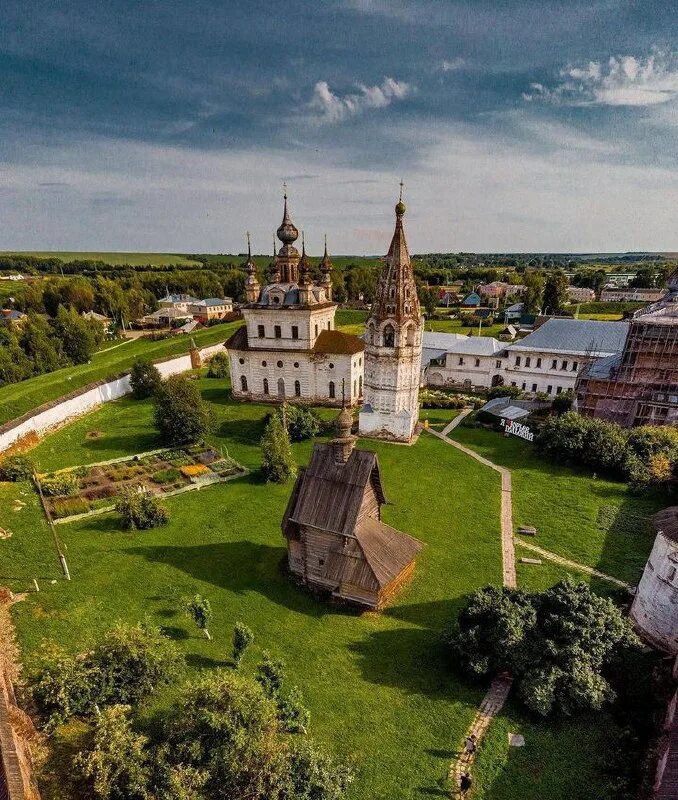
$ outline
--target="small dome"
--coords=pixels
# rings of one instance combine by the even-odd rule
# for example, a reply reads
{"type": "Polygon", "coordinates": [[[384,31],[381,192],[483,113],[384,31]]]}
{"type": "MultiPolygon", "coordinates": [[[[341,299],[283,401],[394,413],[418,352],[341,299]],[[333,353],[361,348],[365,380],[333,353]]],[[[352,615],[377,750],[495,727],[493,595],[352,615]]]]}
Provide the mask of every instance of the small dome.
{"type": "Polygon", "coordinates": [[[298,238],[299,234],[298,230],[289,217],[287,206],[287,197],[285,194],[284,201],[284,211],[282,223],[277,230],[277,235],[280,241],[287,245],[291,245],[298,238]]]}
{"type": "Polygon", "coordinates": [[[403,216],[406,210],[406,207],[402,200],[399,200],[395,207],[395,211],[396,215],[400,217],[403,216]]]}
{"type": "Polygon", "coordinates": [[[337,417],[335,422],[337,434],[339,438],[345,438],[350,436],[353,423],[353,418],[351,413],[347,408],[343,408],[337,417]]]}

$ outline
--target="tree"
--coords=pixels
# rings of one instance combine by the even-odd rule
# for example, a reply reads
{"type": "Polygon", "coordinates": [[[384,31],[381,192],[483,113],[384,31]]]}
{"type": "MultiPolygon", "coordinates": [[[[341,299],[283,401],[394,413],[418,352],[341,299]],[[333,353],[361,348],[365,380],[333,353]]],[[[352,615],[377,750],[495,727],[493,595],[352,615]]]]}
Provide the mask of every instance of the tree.
{"type": "Polygon", "coordinates": [[[166,508],[158,498],[150,493],[146,488],[139,486],[132,486],[125,489],[115,505],[115,509],[122,517],[122,525],[125,530],[147,530],[167,523],[169,516],[166,508]]]}
{"type": "Polygon", "coordinates": [[[257,668],[256,680],[262,687],[267,697],[275,698],[279,695],[284,679],[284,673],[285,665],[283,661],[279,659],[274,659],[268,651],[264,651],[262,660],[257,668]]]}
{"type": "Polygon", "coordinates": [[[538,272],[530,271],[525,273],[523,280],[524,285],[527,287],[523,296],[524,310],[527,313],[539,312],[542,307],[544,288],[544,281],[542,276],[538,272]]]}
{"type": "Polygon", "coordinates": [[[233,651],[232,656],[236,667],[239,666],[245,651],[254,639],[254,635],[250,628],[240,621],[235,623],[233,635],[233,651]]]}
{"type": "Polygon", "coordinates": [[[211,429],[211,416],[203,401],[199,390],[196,384],[183,375],[174,375],[161,383],[154,396],[154,416],[155,424],[167,444],[174,445],[197,441],[211,429]]]}
{"type": "Polygon", "coordinates": [[[211,636],[208,629],[209,624],[212,618],[212,614],[211,605],[208,599],[197,594],[187,603],[187,612],[199,629],[202,630],[207,639],[211,641],[211,636]]]}
{"type": "Polygon", "coordinates": [[[419,288],[418,293],[420,301],[426,312],[426,316],[430,318],[434,316],[435,314],[438,303],[438,293],[433,287],[423,286],[419,288]]]}
{"type": "Polygon", "coordinates": [[[293,458],[289,436],[282,422],[280,415],[276,413],[272,415],[267,424],[261,441],[262,457],[262,471],[267,482],[284,483],[296,475],[297,468],[293,458]]]}
{"type": "Polygon", "coordinates": [[[80,364],[88,362],[96,349],[98,343],[103,340],[103,330],[98,323],[80,317],[74,309],[67,309],[63,306],[59,306],[56,317],[52,324],[56,335],[60,340],[64,354],[75,364],[80,364]]]}
{"type": "Polygon", "coordinates": [[[490,586],[475,592],[459,616],[457,624],[447,632],[445,639],[452,655],[465,668],[477,675],[485,675],[504,670],[511,672],[516,680],[520,697],[528,708],[545,717],[556,711],[567,715],[591,709],[597,710],[614,698],[614,692],[606,677],[606,668],[623,651],[638,644],[629,621],[611,600],[596,595],[586,584],[568,578],[540,594],[531,594],[518,590],[490,586]]]}
{"type": "Polygon", "coordinates": [[[349,767],[335,763],[330,757],[310,741],[301,739],[295,743],[290,756],[291,768],[290,767],[291,782],[290,791],[283,796],[285,800],[341,800],[350,786],[354,779],[354,773],[349,767]]]}
{"type": "Polygon", "coordinates": [[[149,359],[139,358],[133,362],[130,372],[130,385],[132,389],[132,393],[135,399],[143,399],[154,396],[160,386],[162,379],[159,371],[149,359]]]}
{"type": "MultiPolygon", "coordinates": [[[[321,426],[321,422],[317,414],[314,410],[305,408],[301,406],[290,405],[286,405],[284,417],[286,421],[288,433],[291,441],[297,442],[312,438],[319,433],[321,426]]],[[[275,412],[281,415],[281,421],[283,418],[282,408],[275,412]]]]}
{"type": "Polygon", "coordinates": [[[32,461],[28,456],[21,454],[16,454],[3,458],[0,462],[0,481],[14,482],[24,480],[29,480],[33,474],[34,470],[34,465],[32,461]]]}
{"type": "Polygon", "coordinates": [[[208,364],[207,377],[214,378],[226,378],[229,374],[229,358],[227,352],[217,352],[209,359],[208,364]]]}
{"type": "Polygon", "coordinates": [[[94,797],[103,800],[152,800],[149,790],[149,784],[151,772],[147,749],[148,738],[133,731],[130,716],[131,707],[124,705],[116,705],[102,711],[96,722],[91,750],[79,754],[76,760],[76,764],[90,783],[90,789],[94,797]]]}
{"type": "Polygon", "coordinates": [[[557,271],[548,275],[544,288],[543,299],[543,305],[544,313],[554,315],[562,313],[563,309],[567,302],[568,298],[567,292],[569,284],[567,278],[563,272],[557,271]]]}
{"type": "Polygon", "coordinates": [[[45,318],[31,312],[19,331],[19,344],[32,363],[35,374],[40,374],[53,371],[61,366],[63,362],[60,351],[60,342],[54,337],[54,332],[45,318]]]}

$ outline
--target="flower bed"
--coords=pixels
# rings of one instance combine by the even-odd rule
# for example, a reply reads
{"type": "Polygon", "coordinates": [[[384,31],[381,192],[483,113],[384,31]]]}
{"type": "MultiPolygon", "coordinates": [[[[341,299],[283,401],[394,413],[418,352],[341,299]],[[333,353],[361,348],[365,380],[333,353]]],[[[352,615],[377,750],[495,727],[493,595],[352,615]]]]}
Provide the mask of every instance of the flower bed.
{"type": "Polygon", "coordinates": [[[131,458],[105,463],[77,467],[39,476],[46,506],[54,519],[63,520],[86,513],[112,509],[117,499],[126,488],[142,486],[152,494],[159,495],[174,493],[209,483],[217,482],[245,472],[244,467],[208,445],[193,445],[189,447],[140,454],[131,458]]]}

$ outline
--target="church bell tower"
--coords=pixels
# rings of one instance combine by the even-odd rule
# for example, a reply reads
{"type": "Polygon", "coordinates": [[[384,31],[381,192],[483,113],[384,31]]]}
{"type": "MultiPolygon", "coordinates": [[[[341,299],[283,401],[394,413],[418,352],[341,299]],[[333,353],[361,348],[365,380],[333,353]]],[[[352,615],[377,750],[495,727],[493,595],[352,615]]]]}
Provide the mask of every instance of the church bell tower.
{"type": "Polygon", "coordinates": [[[400,198],[395,207],[396,223],[391,243],[380,277],[375,298],[367,324],[364,375],[364,402],[359,419],[360,436],[380,438],[403,442],[411,442],[418,419],[418,393],[420,381],[423,321],[403,226],[403,219],[406,208],[402,200],[402,182],[400,198]]]}

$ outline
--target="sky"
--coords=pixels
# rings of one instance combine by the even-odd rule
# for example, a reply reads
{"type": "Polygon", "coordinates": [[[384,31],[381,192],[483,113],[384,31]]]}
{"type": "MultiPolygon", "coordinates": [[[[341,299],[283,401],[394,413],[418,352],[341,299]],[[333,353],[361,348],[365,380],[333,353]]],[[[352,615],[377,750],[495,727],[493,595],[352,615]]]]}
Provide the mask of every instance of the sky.
{"type": "Polygon", "coordinates": [[[407,234],[411,252],[553,252],[678,251],[678,12],[675,0],[330,0],[272,2],[213,0],[2,0],[0,20],[0,250],[109,250],[175,252],[242,252],[249,229],[255,253],[271,252],[286,181],[293,220],[305,232],[309,253],[318,255],[326,232],[331,253],[382,254],[389,244],[400,179],[404,180],[407,234]]]}

